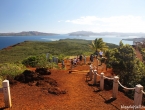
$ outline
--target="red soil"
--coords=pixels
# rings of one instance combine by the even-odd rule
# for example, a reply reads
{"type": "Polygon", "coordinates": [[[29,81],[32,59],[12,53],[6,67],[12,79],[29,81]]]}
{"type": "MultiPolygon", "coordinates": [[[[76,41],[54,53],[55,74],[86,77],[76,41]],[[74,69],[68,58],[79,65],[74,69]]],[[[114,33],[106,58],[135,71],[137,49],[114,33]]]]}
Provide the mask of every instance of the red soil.
{"type": "MultiPolygon", "coordinates": [[[[60,70],[52,69],[51,71],[51,75],[48,77],[55,79],[57,82],[59,87],[67,91],[66,94],[55,95],[53,94],[48,93],[48,91],[42,89],[36,86],[29,86],[28,84],[18,83],[17,84],[10,87],[11,90],[12,106],[11,108],[6,108],[4,109],[17,110],[108,110],[106,109],[111,110],[121,109],[121,105],[130,106],[128,105],[133,105],[133,100],[132,100],[125,96],[123,92],[118,92],[118,95],[116,100],[111,100],[112,94],[112,90],[107,90],[99,91],[99,87],[97,86],[89,86],[85,79],[86,75],[89,70],[89,65],[79,65],[75,66],[70,74],[69,72],[70,67],[70,63],[68,60],[67,63],[65,62],[66,69],[64,70],[60,70]]],[[[104,72],[105,76],[112,76],[112,70],[110,69],[109,68],[106,72],[105,64],[101,65],[103,66],[99,66],[98,71],[99,73],[104,72]]],[[[0,107],[2,110],[5,105],[4,106],[4,101],[3,96],[4,95],[0,94],[0,107]]],[[[95,60],[93,65],[97,65],[97,61],[95,60]]],[[[87,58],[87,63],[89,62],[89,58],[87,58]]],[[[34,67],[33,70],[35,70],[34,67]]]]}

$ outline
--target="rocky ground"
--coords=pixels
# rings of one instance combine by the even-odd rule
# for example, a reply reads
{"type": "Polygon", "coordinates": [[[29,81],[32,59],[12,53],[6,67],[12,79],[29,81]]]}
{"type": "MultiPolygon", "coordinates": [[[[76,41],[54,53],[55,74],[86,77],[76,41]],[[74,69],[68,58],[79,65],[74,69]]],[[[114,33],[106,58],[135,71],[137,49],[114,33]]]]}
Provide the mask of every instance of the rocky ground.
{"type": "MultiPolygon", "coordinates": [[[[79,64],[70,71],[70,63],[69,61],[65,61],[65,69],[63,70],[58,70],[54,69],[50,70],[51,74],[49,75],[43,75],[43,76],[41,80],[45,82],[39,82],[40,80],[39,81],[36,77],[37,80],[33,81],[35,83],[18,82],[14,85],[10,85],[11,94],[12,102],[12,107],[10,108],[5,108],[3,96],[4,95],[0,94],[0,107],[1,109],[12,110],[117,110],[122,108],[120,107],[126,106],[133,105],[133,100],[130,99],[123,94],[125,93],[119,92],[117,98],[118,99],[112,99],[112,89],[109,88],[106,83],[105,90],[101,91],[99,89],[99,84],[95,85],[91,85],[92,82],[88,81],[86,81],[86,75],[89,71],[89,58],[87,58],[87,60],[86,64],[79,64]],[[62,92],[56,93],[47,90],[50,88],[54,90],[52,91],[58,90],[62,92]],[[52,84],[48,81],[48,79],[52,79],[55,83],[54,85],[50,85],[52,84]]],[[[112,72],[109,68],[106,72],[105,64],[102,64],[104,65],[98,67],[98,70],[99,74],[104,71],[105,76],[109,76],[112,77],[112,72]]],[[[93,65],[97,65],[97,61],[95,60],[93,65]]],[[[35,68],[31,68],[31,70],[35,71],[35,68]]],[[[99,81],[99,77],[97,77],[97,81],[99,81]]]]}

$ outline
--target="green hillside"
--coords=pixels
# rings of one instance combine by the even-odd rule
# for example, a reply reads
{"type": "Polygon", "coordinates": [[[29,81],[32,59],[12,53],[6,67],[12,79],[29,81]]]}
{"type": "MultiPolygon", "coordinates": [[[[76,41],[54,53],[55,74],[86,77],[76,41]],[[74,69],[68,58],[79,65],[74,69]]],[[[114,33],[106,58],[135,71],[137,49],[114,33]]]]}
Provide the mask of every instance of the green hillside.
{"type": "MultiPolygon", "coordinates": [[[[39,55],[49,53],[55,56],[57,56],[61,54],[64,54],[65,56],[69,56],[83,54],[88,55],[93,52],[88,45],[91,44],[92,41],[87,40],[73,39],[66,39],[62,40],[62,39],[58,41],[47,42],[37,41],[27,41],[20,43],[17,45],[1,50],[0,51],[0,59],[1,57],[0,63],[15,62],[21,61],[26,58],[30,56],[37,55],[39,55]]],[[[111,44],[106,44],[111,48],[117,47],[117,45],[111,44]]]]}

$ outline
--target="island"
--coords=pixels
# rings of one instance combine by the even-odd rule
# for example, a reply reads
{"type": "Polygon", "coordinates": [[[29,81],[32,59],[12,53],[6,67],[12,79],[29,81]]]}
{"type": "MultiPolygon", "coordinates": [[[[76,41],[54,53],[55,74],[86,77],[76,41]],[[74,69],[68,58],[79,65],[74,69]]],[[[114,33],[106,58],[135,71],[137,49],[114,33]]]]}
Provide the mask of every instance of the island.
{"type": "Polygon", "coordinates": [[[14,33],[0,33],[0,36],[47,36],[54,35],[58,35],[60,34],[51,33],[47,33],[35,31],[22,31],[24,32],[14,33]]]}

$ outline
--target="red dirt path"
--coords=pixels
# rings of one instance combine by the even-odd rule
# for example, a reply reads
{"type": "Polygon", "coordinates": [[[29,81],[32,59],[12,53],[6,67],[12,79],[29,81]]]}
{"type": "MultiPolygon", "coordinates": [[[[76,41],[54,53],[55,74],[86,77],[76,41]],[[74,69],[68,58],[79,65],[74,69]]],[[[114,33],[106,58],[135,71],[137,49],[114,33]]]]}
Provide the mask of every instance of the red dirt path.
{"type": "MultiPolygon", "coordinates": [[[[114,110],[121,109],[121,105],[130,106],[128,105],[133,105],[133,100],[130,99],[125,96],[123,92],[119,92],[116,100],[111,100],[112,94],[112,90],[107,90],[99,91],[99,88],[96,86],[89,86],[87,82],[85,80],[85,76],[89,70],[89,65],[79,65],[73,68],[74,72],[70,73],[69,74],[70,65],[69,61],[66,65],[66,69],[64,70],[54,70],[56,69],[51,70],[51,74],[52,73],[49,77],[54,79],[58,82],[58,86],[64,89],[68,92],[65,94],[56,95],[48,93],[46,90],[42,90],[42,89],[36,86],[29,86],[28,84],[18,83],[17,85],[11,86],[12,107],[10,108],[6,108],[6,110],[108,110],[114,110]]],[[[99,73],[104,72],[106,76],[110,76],[112,71],[110,70],[105,71],[105,66],[104,64],[101,66],[99,66],[99,73]]],[[[0,108],[3,109],[4,105],[3,96],[4,95],[0,94],[0,108]]],[[[93,65],[97,65],[97,61],[95,60],[93,65]]],[[[87,64],[89,60],[87,58],[87,64]]]]}

